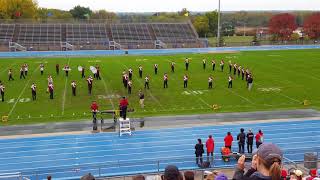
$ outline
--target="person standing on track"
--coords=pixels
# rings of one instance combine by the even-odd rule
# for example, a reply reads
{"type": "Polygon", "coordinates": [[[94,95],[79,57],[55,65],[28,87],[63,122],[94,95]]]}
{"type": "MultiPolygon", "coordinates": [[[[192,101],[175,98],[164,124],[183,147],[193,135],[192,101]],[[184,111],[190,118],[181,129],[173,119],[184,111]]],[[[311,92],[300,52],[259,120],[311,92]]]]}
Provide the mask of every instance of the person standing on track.
{"type": "Polygon", "coordinates": [[[143,67],[140,65],[138,69],[139,69],[139,77],[142,78],[143,72],[143,67]]]}
{"type": "Polygon", "coordinates": [[[184,88],[187,88],[188,86],[188,77],[189,76],[185,75],[183,77],[184,84],[184,88]]]}
{"type": "Polygon", "coordinates": [[[201,139],[198,139],[198,142],[195,146],[196,163],[196,164],[200,166],[201,166],[203,162],[203,158],[202,158],[204,151],[204,147],[202,143],[201,139]]]}
{"type": "Polygon", "coordinates": [[[97,112],[99,112],[99,107],[96,101],[93,101],[90,107],[91,109],[92,114],[93,118],[93,131],[96,131],[97,129],[97,112]]]}
{"type": "Polygon", "coordinates": [[[238,146],[239,147],[238,152],[242,154],[244,153],[245,141],[246,136],[244,132],[244,129],[242,128],[241,127],[240,132],[237,136],[238,146]]]}
{"type": "Polygon", "coordinates": [[[213,85],[213,77],[211,76],[209,76],[208,81],[208,88],[211,89],[212,89],[213,85]]]}
{"type": "Polygon", "coordinates": [[[156,76],[158,72],[158,64],[154,64],[154,72],[156,76]]]}
{"type": "Polygon", "coordinates": [[[1,101],[4,102],[5,88],[5,87],[0,81],[0,91],[1,97],[1,101]]]}
{"type": "Polygon", "coordinates": [[[150,81],[149,76],[146,76],[145,78],[145,82],[144,86],[145,90],[146,88],[149,89],[149,79],[150,81]]]}
{"type": "Polygon", "coordinates": [[[11,80],[14,80],[13,75],[12,69],[9,69],[8,74],[9,78],[9,82],[11,80]]]}
{"type": "Polygon", "coordinates": [[[31,86],[32,98],[33,101],[37,100],[36,99],[36,85],[34,82],[31,86]]]}
{"type": "Polygon", "coordinates": [[[247,147],[248,153],[252,153],[252,149],[253,145],[254,134],[253,134],[251,129],[250,128],[246,136],[247,138],[247,147]]]}
{"type": "Polygon", "coordinates": [[[163,84],[163,87],[166,88],[168,88],[168,75],[165,73],[163,77],[163,82],[164,80],[163,84]]]}
{"type": "Polygon", "coordinates": [[[263,130],[259,130],[255,137],[256,141],[256,147],[259,148],[259,146],[263,143],[264,137],[264,135],[262,131],[263,130]]]}
{"type": "Polygon", "coordinates": [[[230,152],[232,148],[233,136],[231,134],[231,132],[228,132],[224,139],[225,145],[225,147],[230,149],[230,152]]]}
{"type": "Polygon", "coordinates": [[[71,84],[72,90],[72,95],[75,96],[76,96],[76,89],[77,85],[75,81],[73,80],[71,84]]]}
{"type": "Polygon", "coordinates": [[[212,135],[209,135],[209,136],[206,142],[207,154],[207,161],[211,162],[212,164],[213,160],[214,144],[214,138],[213,140],[212,135]],[[211,155],[211,160],[209,160],[209,158],[211,155]]]}
{"type": "Polygon", "coordinates": [[[93,79],[90,75],[87,80],[88,90],[88,94],[91,95],[92,94],[93,80],[93,79]]]}

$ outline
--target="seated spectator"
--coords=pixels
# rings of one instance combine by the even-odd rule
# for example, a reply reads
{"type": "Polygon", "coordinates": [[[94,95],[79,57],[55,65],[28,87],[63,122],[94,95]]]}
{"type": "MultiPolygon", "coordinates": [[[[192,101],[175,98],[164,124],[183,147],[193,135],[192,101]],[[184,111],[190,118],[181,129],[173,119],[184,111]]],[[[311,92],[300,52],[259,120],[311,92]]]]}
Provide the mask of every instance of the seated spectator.
{"type": "Polygon", "coordinates": [[[195,175],[193,171],[188,171],[184,172],[184,179],[187,180],[194,180],[194,177],[195,175]]]}
{"type": "Polygon", "coordinates": [[[145,180],[145,177],[142,175],[136,175],[138,176],[134,176],[133,179],[134,180],[145,180]]]}
{"type": "Polygon", "coordinates": [[[287,170],[283,169],[281,171],[281,178],[284,180],[286,180],[288,175],[288,174],[287,170]]]}
{"type": "Polygon", "coordinates": [[[317,178],[317,169],[310,169],[309,176],[307,179],[308,180],[314,180],[312,179],[317,178]]]}
{"type": "Polygon", "coordinates": [[[172,165],[168,165],[165,169],[163,177],[163,180],[183,180],[183,178],[180,173],[179,170],[176,166],[172,165]]]}
{"type": "Polygon", "coordinates": [[[221,173],[219,173],[215,178],[215,180],[228,180],[228,178],[225,174],[221,173]]]}
{"type": "Polygon", "coordinates": [[[85,175],[80,178],[80,180],[95,180],[95,177],[93,175],[92,176],[90,172],[89,174],[85,175]]]}
{"type": "Polygon", "coordinates": [[[252,158],[251,168],[245,173],[244,174],[245,162],[245,155],[243,155],[239,158],[237,167],[236,168],[234,173],[233,180],[281,180],[281,165],[283,154],[281,150],[276,145],[269,143],[263,143],[259,148],[256,153],[252,158]]]}
{"type": "Polygon", "coordinates": [[[204,171],[204,176],[205,180],[215,180],[215,177],[219,174],[218,171],[211,171],[213,172],[209,171],[204,171]]]}
{"type": "Polygon", "coordinates": [[[222,147],[221,149],[222,159],[226,162],[228,162],[230,157],[229,157],[231,153],[231,150],[227,147],[222,147]]]}
{"type": "Polygon", "coordinates": [[[302,180],[303,173],[301,172],[303,171],[296,169],[298,170],[294,170],[294,171],[290,173],[290,180],[302,180]]]}

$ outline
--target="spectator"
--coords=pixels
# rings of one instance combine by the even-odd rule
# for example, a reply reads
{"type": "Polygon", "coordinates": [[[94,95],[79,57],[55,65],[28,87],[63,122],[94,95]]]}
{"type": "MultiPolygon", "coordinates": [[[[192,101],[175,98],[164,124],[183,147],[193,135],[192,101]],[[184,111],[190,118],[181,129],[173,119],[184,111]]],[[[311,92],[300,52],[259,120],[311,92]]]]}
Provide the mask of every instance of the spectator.
{"type": "Polygon", "coordinates": [[[286,180],[288,175],[288,174],[287,170],[283,169],[281,171],[281,176],[282,180],[286,180]]]}
{"type": "Polygon", "coordinates": [[[91,110],[93,118],[93,131],[96,131],[97,129],[97,112],[99,111],[98,108],[99,108],[97,102],[95,101],[93,101],[91,105],[91,110]]]}
{"type": "Polygon", "coordinates": [[[183,179],[180,173],[178,168],[176,166],[172,165],[168,165],[165,169],[164,175],[163,178],[165,180],[179,180],[183,179]]]}
{"type": "Polygon", "coordinates": [[[51,175],[47,176],[47,180],[51,180],[53,178],[50,176],[51,175]]]}
{"type": "Polygon", "coordinates": [[[314,180],[312,179],[317,178],[317,169],[310,169],[309,174],[309,178],[306,179],[308,180],[314,180]]]}
{"type": "Polygon", "coordinates": [[[120,103],[121,117],[125,120],[126,119],[127,107],[129,105],[128,101],[124,95],[120,101],[120,103]]]}
{"type": "Polygon", "coordinates": [[[294,170],[294,171],[290,173],[290,180],[302,180],[302,175],[303,175],[302,171],[297,169],[298,170],[294,170]]]}
{"type": "Polygon", "coordinates": [[[255,137],[256,139],[256,147],[259,148],[259,146],[263,143],[264,135],[262,131],[263,130],[259,130],[255,137]]]}
{"type": "Polygon", "coordinates": [[[246,135],[245,135],[243,127],[242,129],[241,127],[240,132],[237,136],[238,146],[239,147],[238,152],[240,153],[244,153],[245,139],[246,135]]]}
{"type": "Polygon", "coordinates": [[[91,173],[90,173],[86,175],[81,177],[80,180],[95,180],[95,178],[92,174],[91,176],[91,173]]]}
{"type": "Polygon", "coordinates": [[[215,178],[215,180],[228,180],[228,178],[225,174],[222,173],[218,174],[215,178]]]}
{"type": "Polygon", "coordinates": [[[253,134],[251,129],[250,128],[246,136],[247,138],[247,147],[248,153],[252,153],[252,148],[253,144],[254,134],[253,134]]]}
{"type": "Polygon", "coordinates": [[[201,166],[203,162],[203,158],[202,158],[204,151],[204,149],[201,139],[198,139],[198,142],[195,146],[196,163],[197,164],[200,166],[201,166]],[[199,163],[200,160],[200,165],[199,163]]]}
{"type": "Polygon", "coordinates": [[[206,140],[207,155],[207,161],[209,161],[209,158],[211,154],[211,161],[209,162],[213,162],[213,158],[214,146],[214,138],[213,140],[212,135],[209,135],[207,142],[206,140]]]}
{"type": "Polygon", "coordinates": [[[231,150],[232,147],[233,137],[231,134],[231,132],[228,132],[224,139],[225,145],[225,147],[229,148],[231,150]]]}
{"type": "Polygon", "coordinates": [[[233,180],[281,180],[281,163],[283,154],[281,150],[275,145],[270,143],[266,143],[261,145],[257,151],[257,153],[252,157],[252,161],[251,168],[245,173],[244,174],[245,162],[245,155],[243,155],[239,158],[237,167],[236,168],[234,173],[233,180]]]}
{"type": "Polygon", "coordinates": [[[184,171],[184,179],[187,180],[194,180],[194,175],[195,177],[194,172],[190,171],[186,171],[185,173],[184,171]]]}
{"type": "Polygon", "coordinates": [[[145,180],[145,177],[142,175],[136,175],[138,176],[134,176],[133,179],[134,180],[145,180]]]}
{"type": "Polygon", "coordinates": [[[222,159],[226,162],[228,162],[230,157],[231,150],[227,147],[222,147],[221,149],[222,159]]]}

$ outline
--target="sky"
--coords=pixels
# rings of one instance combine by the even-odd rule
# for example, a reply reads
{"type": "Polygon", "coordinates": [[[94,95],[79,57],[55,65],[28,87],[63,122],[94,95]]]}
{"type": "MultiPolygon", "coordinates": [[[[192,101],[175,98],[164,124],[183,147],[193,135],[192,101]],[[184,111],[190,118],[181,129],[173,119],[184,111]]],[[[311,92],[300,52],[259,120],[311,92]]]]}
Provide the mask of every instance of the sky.
{"type": "MultiPolygon", "coordinates": [[[[173,12],[179,11],[183,8],[186,8],[190,11],[211,11],[217,9],[218,5],[218,0],[37,0],[40,7],[68,10],[72,8],[77,5],[89,7],[93,10],[106,9],[104,10],[115,12],[173,12]]],[[[221,10],[226,11],[253,10],[320,10],[320,0],[221,0],[221,10]]]]}

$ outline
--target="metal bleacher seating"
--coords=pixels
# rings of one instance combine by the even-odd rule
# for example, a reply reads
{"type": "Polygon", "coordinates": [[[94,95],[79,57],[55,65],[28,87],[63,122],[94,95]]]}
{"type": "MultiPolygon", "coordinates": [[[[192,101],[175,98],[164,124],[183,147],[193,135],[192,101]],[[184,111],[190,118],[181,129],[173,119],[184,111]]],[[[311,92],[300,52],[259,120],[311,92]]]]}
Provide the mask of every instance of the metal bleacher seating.
{"type": "Polygon", "coordinates": [[[121,23],[117,24],[91,23],[66,24],[59,23],[55,24],[43,23],[25,23],[21,24],[0,24],[0,50],[8,50],[8,46],[9,42],[15,43],[28,50],[43,51],[61,50],[102,49],[112,49],[110,44],[118,44],[121,49],[134,49],[173,48],[196,47],[201,46],[196,32],[191,23],[121,23]],[[72,49],[64,49],[63,44],[66,45],[72,46],[72,49]]]}
{"type": "Polygon", "coordinates": [[[75,46],[79,49],[107,49],[109,44],[109,39],[107,34],[106,25],[107,24],[67,24],[66,27],[66,42],[71,44],[75,46]]]}
{"type": "Polygon", "coordinates": [[[145,48],[153,48],[154,44],[154,40],[152,37],[148,27],[148,24],[142,23],[129,23],[127,24],[112,24],[111,26],[111,30],[113,38],[114,41],[120,44],[122,48],[134,49],[145,48]]]}

